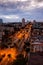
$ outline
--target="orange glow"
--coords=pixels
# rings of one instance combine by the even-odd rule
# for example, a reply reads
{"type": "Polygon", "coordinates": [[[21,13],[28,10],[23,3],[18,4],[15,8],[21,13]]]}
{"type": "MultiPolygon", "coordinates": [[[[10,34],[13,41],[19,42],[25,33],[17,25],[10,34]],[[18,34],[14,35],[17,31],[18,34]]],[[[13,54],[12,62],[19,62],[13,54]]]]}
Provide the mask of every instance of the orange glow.
{"type": "Polygon", "coordinates": [[[5,54],[7,58],[8,53],[9,54],[11,54],[11,57],[14,59],[16,59],[17,51],[15,48],[7,48],[9,49],[0,50],[0,54],[2,55],[5,54]]]}
{"type": "Polygon", "coordinates": [[[28,37],[28,34],[25,34],[25,39],[29,38],[28,37]]]}
{"type": "Polygon", "coordinates": [[[2,61],[0,64],[1,65],[2,62],[2,65],[4,63],[6,65],[7,60],[8,61],[11,62],[16,59],[16,57],[18,54],[18,52],[16,48],[10,48],[6,49],[0,50],[0,57],[3,57],[1,56],[5,54],[5,58],[4,56],[2,61]],[[8,56],[10,53],[10,57],[8,56]]]}
{"type": "MultiPolygon", "coordinates": [[[[30,34],[32,25],[27,25],[24,29],[22,29],[16,33],[12,34],[14,35],[8,36],[8,37],[12,39],[12,43],[16,42],[15,43],[18,44],[18,42],[19,38],[21,41],[20,44],[22,42],[22,45],[21,46],[25,45],[24,44],[25,39],[26,41],[29,36],[30,38],[30,34]],[[27,33],[27,29],[25,29],[25,28],[28,28],[29,31],[27,33]],[[22,39],[24,40],[23,42],[22,39]],[[17,40],[18,41],[16,41],[16,40],[17,40]]],[[[11,62],[16,59],[16,56],[21,52],[17,52],[20,51],[15,48],[8,48],[6,49],[0,50],[0,57],[3,57],[1,56],[5,54],[5,58],[4,56],[3,59],[1,63],[0,64],[1,65],[9,65],[7,64],[9,60],[9,62],[11,62]],[[7,55],[11,54],[10,55],[10,56],[7,55]]],[[[24,51],[22,51],[22,53],[24,56],[25,57],[26,56],[26,52],[24,51]]],[[[20,45],[18,45],[18,46],[19,46],[20,45]]]]}
{"type": "Polygon", "coordinates": [[[19,39],[21,39],[22,35],[22,33],[21,33],[16,37],[19,39]]]}

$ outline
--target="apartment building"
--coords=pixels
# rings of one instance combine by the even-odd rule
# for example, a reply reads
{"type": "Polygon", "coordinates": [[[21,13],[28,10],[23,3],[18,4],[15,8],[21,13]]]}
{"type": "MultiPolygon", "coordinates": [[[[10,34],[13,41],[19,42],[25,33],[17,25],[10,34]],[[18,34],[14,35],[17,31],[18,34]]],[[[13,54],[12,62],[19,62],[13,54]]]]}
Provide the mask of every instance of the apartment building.
{"type": "Polygon", "coordinates": [[[33,22],[33,24],[31,32],[31,51],[35,52],[39,51],[43,51],[43,22],[33,22]]]}

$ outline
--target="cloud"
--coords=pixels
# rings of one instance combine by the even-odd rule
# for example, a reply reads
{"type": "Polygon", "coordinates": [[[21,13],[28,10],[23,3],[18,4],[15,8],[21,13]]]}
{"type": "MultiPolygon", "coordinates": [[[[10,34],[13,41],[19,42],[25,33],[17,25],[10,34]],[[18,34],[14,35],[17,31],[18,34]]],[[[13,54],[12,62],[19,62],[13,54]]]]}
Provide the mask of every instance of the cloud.
{"type": "MultiPolygon", "coordinates": [[[[37,15],[38,13],[41,17],[41,15],[43,12],[43,0],[0,0],[0,17],[5,18],[3,19],[8,19],[9,20],[10,19],[14,20],[12,19],[17,19],[17,20],[22,18],[23,17],[28,18],[26,19],[30,18],[32,19],[35,18],[35,17],[38,18],[38,17],[41,18],[37,15]],[[36,13],[36,14],[35,15],[35,13],[36,13]],[[32,16],[33,16],[33,17],[32,18],[32,16]],[[37,17],[36,17],[36,16],[37,16],[37,17]]],[[[11,21],[12,20],[10,20],[10,21],[11,21]]]]}
{"type": "Polygon", "coordinates": [[[0,2],[5,2],[3,3],[8,2],[14,2],[21,1],[19,2],[29,1],[27,0],[0,0],[0,2]]]}
{"type": "Polygon", "coordinates": [[[1,15],[0,18],[4,18],[11,19],[18,19],[20,17],[16,15],[1,15]]]}
{"type": "Polygon", "coordinates": [[[22,9],[20,10],[24,9],[24,10],[28,8],[29,6],[30,8],[31,0],[10,0],[6,1],[8,0],[2,0],[4,1],[0,1],[0,7],[6,8],[7,9],[8,8],[13,9],[17,8],[15,9],[22,9]]]}
{"type": "Polygon", "coordinates": [[[43,0],[10,0],[6,1],[8,0],[2,0],[4,1],[0,1],[0,7],[7,9],[10,9],[8,10],[12,9],[13,10],[18,9],[24,11],[31,10],[37,8],[43,7],[43,0]],[[40,3],[40,1],[41,1],[41,2],[40,3]]]}
{"type": "Polygon", "coordinates": [[[15,22],[19,21],[20,17],[17,15],[0,15],[0,18],[4,20],[3,21],[7,23],[8,22],[14,22],[17,21],[15,22]]]}
{"type": "Polygon", "coordinates": [[[38,2],[43,2],[43,0],[35,0],[38,2]]]}

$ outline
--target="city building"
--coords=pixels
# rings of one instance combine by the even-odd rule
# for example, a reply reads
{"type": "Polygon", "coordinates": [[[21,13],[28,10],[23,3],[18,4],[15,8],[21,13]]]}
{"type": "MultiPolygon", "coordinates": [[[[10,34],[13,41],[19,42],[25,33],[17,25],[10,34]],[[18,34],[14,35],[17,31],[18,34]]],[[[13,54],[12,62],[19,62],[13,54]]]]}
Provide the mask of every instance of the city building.
{"type": "Polygon", "coordinates": [[[0,24],[4,23],[3,22],[2,18],[1,20],[0,18],[0,24]]]}
{"type": "Polygon", "coordinates": [[[39,51],[43,51],[43,22],[33,22],[33,24],[31,32],[31,40],[30,38],[31,42],[31,51],[35,52],[39,51]]]}
{"type": "Polygon", "coordinates": [[[8,34],[11,35],[12,33],[13,31],[14,33],[14,27],[12,26],[7,25],[9,24],[4,23],[2,24],[0,24],[0,43],[2,43],[2,38],[5,34],[5,31],[8,31],[8,34]]]}
{"type": "Polygon", "coordinates": [[[22,22],[22,27],[26,26],[25,25],[25,19],[23,17],[22,22]]]}
{"type": "Polygon", "coordinates": [[[8,36],[13,35],[14,34],[22,28],[22,23],[20,22],[13,22],[15,23],[11,22],[13,23],[4,23],[0,24],[0,43],[2,43],[2,38],[6,33],[7,35],[8,36]]]}
{"type": "Polygon", "coordinates": [[[7,24],[13,26],[17,28],[21,28],[22,27],[22,23],[20,22],[11,22],[13,23],[9,23],[7,24]]]}

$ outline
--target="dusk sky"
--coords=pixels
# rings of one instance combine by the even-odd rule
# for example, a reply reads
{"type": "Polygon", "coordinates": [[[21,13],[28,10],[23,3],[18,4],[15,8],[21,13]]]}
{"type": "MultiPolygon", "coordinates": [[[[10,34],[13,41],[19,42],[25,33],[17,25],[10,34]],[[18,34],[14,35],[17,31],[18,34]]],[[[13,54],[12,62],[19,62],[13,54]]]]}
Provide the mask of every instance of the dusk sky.
{"type": "Polygon", "coordinates": [[[43,0],[0,0],[0,18],[2,18],[4,22],[16,22],[21,21],[22,18],[25,18],[27,20],[32,20],[43,21],[43,0]]]}

